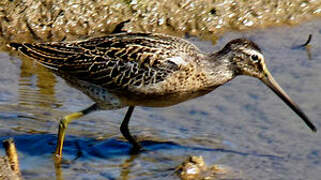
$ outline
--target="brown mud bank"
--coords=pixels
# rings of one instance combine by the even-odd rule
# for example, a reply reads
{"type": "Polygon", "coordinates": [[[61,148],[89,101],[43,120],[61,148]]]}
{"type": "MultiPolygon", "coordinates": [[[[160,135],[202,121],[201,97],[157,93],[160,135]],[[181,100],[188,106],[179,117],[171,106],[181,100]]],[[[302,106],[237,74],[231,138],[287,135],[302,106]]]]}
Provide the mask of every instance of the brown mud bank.
{"type": "Polygon", "coordinates": [[[0,179],[3,180],[21,180],[21,174],[19,166],[18,156],[17,152],[13,139],[8,139],[2,142],[2,143],[6,151],[6,156],[2,157],[1,155],[0,157],[0,179]]]}
{"type": "Polygon", "coordinates": [[[27,42],[40,41],[52,41],[71,40],[97,36],[109,33],[114,29],[116,25],[125,20],[131,20],[125,25],[125,29],[129,31],[139,31],[160,32],[170,34],[181,35],[188,34],[205,37],[214,40],[226,31],[237,30],[247,30],[285,24],[296,24],[317,17],[321,17],[321,2],[318,0],[294,0],[290,1],[286,0],[269,0],[247,1],[217,0],[159,0],[155,1],[143,0],[99,0],[95,1],[87,0],[77,1],[51,0],[38,1],[28,0],[4,0],[0,2],[0,46],[9,41],[27,42]]]}

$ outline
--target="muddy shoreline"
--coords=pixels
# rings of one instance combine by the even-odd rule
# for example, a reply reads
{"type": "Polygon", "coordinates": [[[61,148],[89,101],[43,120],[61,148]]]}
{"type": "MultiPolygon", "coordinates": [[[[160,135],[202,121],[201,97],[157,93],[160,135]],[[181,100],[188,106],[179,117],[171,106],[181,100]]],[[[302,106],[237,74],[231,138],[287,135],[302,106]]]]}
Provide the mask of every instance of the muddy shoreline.
{"type": "Polygon", "coordinates": [[[316,18],[321,16],[321,4],[316,0],[312,1],[298,0],[289,1],[287,0],[260,0],[250,3],[243,1],[238,2],[222,0],[213,1],[211,0],[201,0],[197,1],[187,0],[162,0],[157,1],[139,0],[119,0],[115,1],[111,0],[106,1],[100,0],[96,1],[86,0],[77,3],[73,1],[53,0],[47,0],[42,2],[29,0],[4,0],[0,2],[0,46],[9,41],[26,42],[40,41],[43,42],[81,39],[110,33],[115,27],[119,23],[126,20],[131,20],[126,24],[125,29],[129,31],[159,32],[181,36],[186,34],[203,37],[215,41],[217,37],[228,31],[235,31],[256,29],[280,25],[292,25],[316,18]]]}

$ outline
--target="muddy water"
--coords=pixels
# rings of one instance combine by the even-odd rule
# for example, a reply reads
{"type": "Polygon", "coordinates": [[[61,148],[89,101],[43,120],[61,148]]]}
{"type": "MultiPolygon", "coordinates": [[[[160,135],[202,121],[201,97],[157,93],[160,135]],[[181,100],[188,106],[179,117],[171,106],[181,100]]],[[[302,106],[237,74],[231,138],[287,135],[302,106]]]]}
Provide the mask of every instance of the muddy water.
{"type": "MultiPolygon", "coordinates": [[[[80,92],[71,88],[60,78],[33,62],[1,53],[0,58],[1,73],[0,78],[0,128],[1,140],[10,136],[14,138],[20,155],[21,170],[24,178],[29,179],[94,179],[177,179],[174,173],[174,168],[191,155],[202,155],[208,164],[223,164],[240,172],[232,176],[238,179],[319,179],[321,174],[321,133],[312,133],[294,113],[266,87],[257,80],[249,77],[239,77],[205,96],[172,107],[155,109],[138,107],[134,113],[130,127],[132,133],[138,136],[147,151],[137,155],[129,155],[130,145],[120,136],[119,127],[126,110],[95,112],[70,124],[64,147],[64,162],[60,168],[55,168],[52,155],[55,148],[58,118],[66,114],[86,107],[94,103],[80,92]]],[[[239,37],[244,37],[254,40],[263,50],[269,69],[279,83],[303,109],[320,130],[321,109],[320,84],[321,76],[321,20],[316,20],[294,27],[281,27],[243,33],[227,33],[220,39],[215,47],[210,42],[192,38],[188,39],[200,47],[203,51],[208,52],[216,50],[230,40],[239,37]],[[304,49],[292,48],[305,42],[309,34],[313,35],[310,45],[311,61],[304,49]]],[[[4,154],[2,147],[0,155],[4,154]]]]}

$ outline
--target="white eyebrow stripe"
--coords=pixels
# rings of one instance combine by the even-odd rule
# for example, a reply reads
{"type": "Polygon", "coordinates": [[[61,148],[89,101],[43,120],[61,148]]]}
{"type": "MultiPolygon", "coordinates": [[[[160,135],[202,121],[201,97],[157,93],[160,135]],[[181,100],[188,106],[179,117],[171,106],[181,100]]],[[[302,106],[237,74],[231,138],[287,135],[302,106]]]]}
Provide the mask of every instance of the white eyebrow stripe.
{"type": "Polygon", "coordinates": [[[249,55],[257,55],[258,56],[260,60],[264,60],[264,59],[263,55],[259,52],[255,50],[252,49],[240,48],[243,52],[249,55]]]}

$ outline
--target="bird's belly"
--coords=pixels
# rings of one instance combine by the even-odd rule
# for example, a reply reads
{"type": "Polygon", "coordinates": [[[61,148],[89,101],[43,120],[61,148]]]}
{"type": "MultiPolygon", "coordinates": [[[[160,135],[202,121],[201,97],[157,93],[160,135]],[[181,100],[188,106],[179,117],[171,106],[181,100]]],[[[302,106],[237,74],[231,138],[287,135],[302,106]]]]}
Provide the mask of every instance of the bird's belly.
{"type": "Polygon", "coordinates": [[[117,95],[122,103],[127,105],[134,106],[155,107],[165,107],[170,106],[189,100],[206,94],[213,90],[212,89],[210,90],[201,90],[194,92],[181,92],[166,94],[161,95],[151,94],[145,95],[147,94],[135,94],[117,95]]]}
{"type": "Polygon", "coordinates": [[[90,97],[94,102],[98,104],[101,109],[117,109],[127,106],[121,102],[119,98],[109,91],[107,89],[96,86],[92,86],[84,91],[83,91],[86,95],[90,97]]]}
{"type": "Polygon", "coordinates": [[[103,109],[118,109],[127,106],[133,106],[156,107],[165,107],[174,105],[185,101],[191,99],[204,95],[215,89],[215,87],[212,87],[203,89],[199,89],[191,91],[177,91],[165,93],[156,92],[154,93],[141,93],[133,92],[125,90],[110,90],[94,84],[81,80],[69,79],[65,77],[66,82],[73,87],[78,89],[84,93],[89,97],[103,109]]]}
{"type": "Polygon", "coordinates": [[[130,92],[108,91],[107,89],[95,86],[91,86],[82,91],[94,101],[103,109],[118,109],[127,106],[133,106],[156,107],[165,107],[170,106],[201,96],[210,92],[212,90],[202,90],[194,92],[186,92],[172,93],[160,95],[154,94],[136,94],[130,92]]]}
{"type": "Polygon", "coordinates": [[[68,77],[69,78],[65,77],[64,78],[68,84],[77,89],[81,91],[89,97],[102,109],[118,109],[123,107],[127,105],[122,103],[118,97],[109,90],[100,86],[84,81],[68,77]]]}

